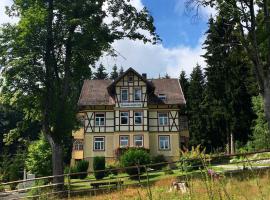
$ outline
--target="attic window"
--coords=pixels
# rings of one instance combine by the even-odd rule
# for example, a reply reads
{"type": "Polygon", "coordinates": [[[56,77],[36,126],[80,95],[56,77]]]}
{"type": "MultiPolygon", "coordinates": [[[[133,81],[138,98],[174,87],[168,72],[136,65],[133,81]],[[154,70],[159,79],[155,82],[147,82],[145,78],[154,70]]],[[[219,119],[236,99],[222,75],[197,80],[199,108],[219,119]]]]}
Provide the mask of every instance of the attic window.
{"type": "Polygon", "coordinates": [[[164,94],[158,94],[158,98],[161,100],[166,100],[166,95],[164,94]]]}
{"type": "Polygon", "coordinates": [[[133,82],[133,76],[128,76],[128,82],[133,82]]]}

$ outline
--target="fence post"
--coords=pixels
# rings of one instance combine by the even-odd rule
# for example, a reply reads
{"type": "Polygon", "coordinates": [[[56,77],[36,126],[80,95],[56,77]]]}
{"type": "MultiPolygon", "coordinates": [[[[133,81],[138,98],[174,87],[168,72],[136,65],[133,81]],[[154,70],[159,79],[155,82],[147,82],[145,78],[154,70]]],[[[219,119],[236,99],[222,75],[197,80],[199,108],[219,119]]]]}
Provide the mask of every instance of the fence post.
{"type": "Polygon", "coordinates": [[[71,191],[70,192],[71,188],[71,184],[70,175],[70,171],[71,171],[69,167],[68,178],[68,199],[70,199],[70,195],[71,191]]]}
{"type": "Polygon", "coordinates": [[[149,195],[149,199],[152,200],[152,195],[150,186],[149,181],[149,177],[148,172],[147,165],[143,166],[145,167],[145,169],[147,177],[147,186],[149,195]]]}
{"type": "Polygon", "coordinates": [[[138,164],[136,164],[138,173],[138,179],[140,185],[140,166],[139,168],[138,164]]]}

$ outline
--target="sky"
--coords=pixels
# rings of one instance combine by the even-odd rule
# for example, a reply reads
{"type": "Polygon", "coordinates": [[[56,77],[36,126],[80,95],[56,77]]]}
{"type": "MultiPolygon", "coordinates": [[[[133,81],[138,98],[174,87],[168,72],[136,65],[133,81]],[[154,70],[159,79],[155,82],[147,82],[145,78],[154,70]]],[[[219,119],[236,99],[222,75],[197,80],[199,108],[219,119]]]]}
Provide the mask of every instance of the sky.
{"type": "MultiPolygon", "coordinates": [[[[202,47],[205,37],[205,33],[207,29],[207,24],[209,16],[215,14],[214,10],[210,8],[201,8],[199,14],[199,18],[195,20],[192,13],[188,13],[185,8],[185,0],[130,0],[131,4],[139,10],[145,7],[149,10],[154,19],[154,24],[156,27],[158,35],[160,36],[162,41],[158,45],[146,44],[140,41],[133,41],[126,39],[114,42],[113,46],[119,55],[116,59],[109,56],[103,56],[100,60],[110,72],[113,65],[116,65],[125,69],[132,67],[140,73],[147,73],[149,78],[156,78],[167,74],[174,78],[179,77],[180,71],[183,70],[189,75],[198,62],[203,67],[205,67],[204,59],[200,56],[205,53],[202,47]]],[[[19,19],[10,19],[5,13],[5,6],[10,6],[13,0],[0,0],[0,24],[8,22],[15,22],[19,19]]]]}

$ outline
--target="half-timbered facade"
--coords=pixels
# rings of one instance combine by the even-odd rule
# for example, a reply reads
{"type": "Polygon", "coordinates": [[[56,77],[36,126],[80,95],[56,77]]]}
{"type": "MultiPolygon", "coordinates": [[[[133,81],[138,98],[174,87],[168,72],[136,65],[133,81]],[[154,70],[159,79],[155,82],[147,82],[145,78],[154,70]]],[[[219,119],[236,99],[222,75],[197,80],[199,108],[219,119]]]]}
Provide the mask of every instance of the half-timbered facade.
{"type": "Polygon", "coordinates": [[[162,154],[169,160],[179,159],[179,148],[183,145],[187,143],[189,137],[186,117],[180,114],[186,102],[180,85],[178,79],[154,79],[148,80],[145,73],[141,75],[131,68],[115,80],[85,80],[82,89],[78,103],[79,109],[79,116],[82,122],[82,128],[73,133],[74,139],[72,157],[72,164],[78,160],[85,159],[90,161],[90,168],[92,165],[92,161],[95,156],[105,156],[107,160],[115,159],[118,148],[135,147],[141,147],[149,149],[151,156],[162,154]]]}

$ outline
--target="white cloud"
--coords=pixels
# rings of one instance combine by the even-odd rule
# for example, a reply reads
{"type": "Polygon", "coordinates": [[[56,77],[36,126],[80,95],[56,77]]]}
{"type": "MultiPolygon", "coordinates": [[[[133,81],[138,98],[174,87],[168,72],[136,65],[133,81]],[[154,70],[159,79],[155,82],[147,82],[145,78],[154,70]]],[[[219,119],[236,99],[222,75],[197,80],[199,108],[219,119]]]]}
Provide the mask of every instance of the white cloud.
{"type": "Polygon", "coordinates": [[[119,56],[116,58],[105,56],[101,58],[101,62],[106,66],[110,68],[115,64],[120,67],[121,66],[125,69],[132,67],[136,70],[141,73],[147,73],[149,78],[157,78],[160,74],[160,76],[164,76],[167,72],[170,76],[175,78],[179,76],[181,70],[185,70],[189,75],[197,63],[204,67],[205,67],[205,63],[203,58],[201,56],[205,52],[201,47],[201,39],[198,43],[197,47],[191,48],[188,46],[181,46],[173,48],[166,48],[161,44],[155,45],[149,44],[145,44],[140,41],[133,41],[125,39],[125,40],[118,41],[113,44],[113,47],[119,52],[119,56]]]}
{"type": "Polygon", "coordinates": [[[5,14],[6,9],[4,8],[7,6],[11,6],[12,4],[12,0],[0,0],[0,24],[7,23],[7,22],[14,23],[18,21],[18,18],[12,18],[5,14]]]}
{"type": "MultiPolygon", "coordinates": [[[[201,48],[203,39],[203,38],[198,41],[198,45],[194,48],[187,46],[180,46],[173,48],[166,48],[161,44],[156,45],[146,44],[140,41],[133,41],[125,39],[126,40],[116,41],[112,46],[121,54],[116,58],[114,58],[107,56],[102,57],[101,60],[110,71],[111,67],[115,64],[122,66],[126,69],[129,67],[132,67],[136,70],[141,73],[147,73],[149,77],[154,78],[159,76],[163,76],[167,73],[172,77],[178,77],[181,70],[185,70],[189,74],[197,63],[205,67],[205,62],[201,56],[205,51],[201,48]]],[[[5,13],[5,6],[9,6],[12,4],[12,0],[0,0],[0,24],[8,22],[16,22],[17,19],[10,19],[5,13]]],[[[144,7],[141,0],[131,0],[130,3],[138,9],[142,9],[144,7]]],[[[213,11],[209,10],[207,12],[211,13],[213,11]]]]}
{"type": "Polygon", "coordinates": [[[195,16],[197,13],[199,15],[197,17],[201,18],[203,20],[208,20],[211,15],[214,16],[216,15],[217,11],[215,8],[209,6],[203,7],[205,6],[199,6],[198,13],[197,12],[196,8],[197,8],[196,6],[194,7],[195,4],[186,4],[187,0],[177,0],[175,4],[174,12],[176,12],[180,14],[181,16],[184,13],[189,14],[187,15],[195,16]]]}

